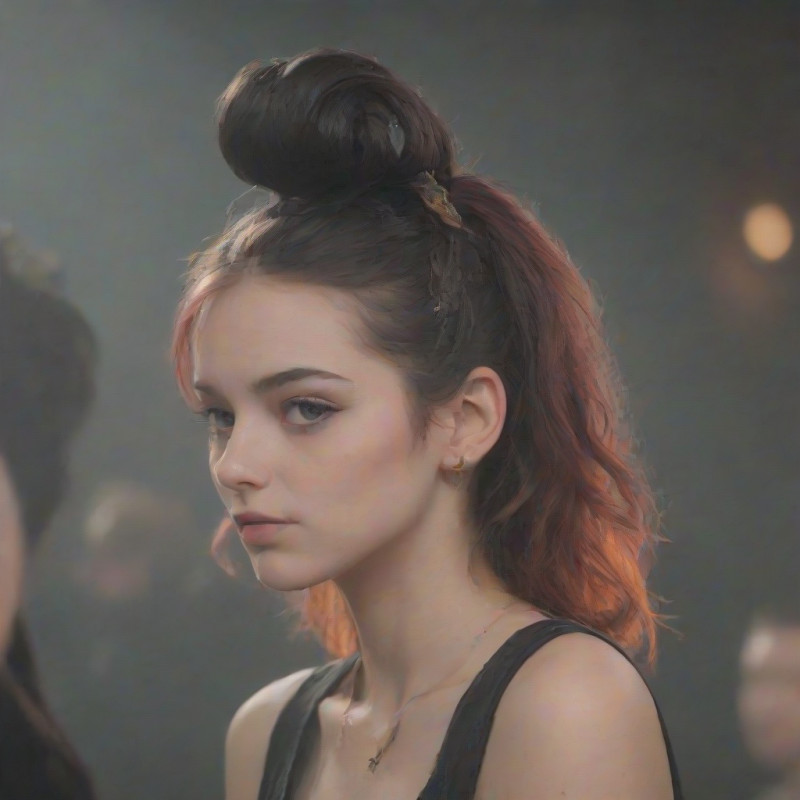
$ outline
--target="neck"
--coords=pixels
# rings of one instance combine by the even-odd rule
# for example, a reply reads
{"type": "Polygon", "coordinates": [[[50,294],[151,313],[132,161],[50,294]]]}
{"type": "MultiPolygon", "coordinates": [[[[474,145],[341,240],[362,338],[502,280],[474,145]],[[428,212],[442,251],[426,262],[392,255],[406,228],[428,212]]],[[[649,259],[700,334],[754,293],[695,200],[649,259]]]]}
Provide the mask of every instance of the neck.
{"type": "Polygon", "coordinates": [[[489,645],[503,629],[502,620],[497,619],[499,611],[513,602],[508,611],[526,609],[530,618],[530,606],[514,598],[480,558],[469,559],[468,539],[462,528],[444,532],[440,528],[435,535],[402,537],[336,581],[347,602],[358,632],[362,664],[353,691],[353,702],[376,719],[388,720],[411,698],[443,682],[445,686],[457,683],[462,666],[467,673],[470,655],[479,655],[483,645],[489,645]],[[487,634],[471,652],[477,635],[496,620],[487,634]]]}

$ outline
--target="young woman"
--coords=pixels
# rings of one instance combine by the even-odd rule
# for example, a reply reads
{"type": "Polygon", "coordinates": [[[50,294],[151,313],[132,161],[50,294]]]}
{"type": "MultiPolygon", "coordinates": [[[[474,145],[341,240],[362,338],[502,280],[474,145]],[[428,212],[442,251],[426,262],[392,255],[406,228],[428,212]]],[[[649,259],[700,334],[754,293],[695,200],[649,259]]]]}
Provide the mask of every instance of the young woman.
{"type": "Polygon", "coordinates": [[[262,585],[283,592],[302,590],[301,622],[318,634],[332,661],[277,680],[246,701],[231,723],[226,746],[227,800],[550,799],[664,800],[681,797],[677,775],[658,708],[628,654],[643,651],[653,660],[655,622],[644,577],[656,539],[654,502],[623,422],[619,385],[588,286],[564,253],[512,196],[487,179],[458,169],[451,133],[414,88],[370,58],[346,51],[318,50],[287,60],[245,65],[221,97],[218,109],[221,151],[238,177],[276,193],[276,202],[249,210],[193,260],[176,320],[173,349],[182,394],[209,426],[211,476],[262,585]]]}

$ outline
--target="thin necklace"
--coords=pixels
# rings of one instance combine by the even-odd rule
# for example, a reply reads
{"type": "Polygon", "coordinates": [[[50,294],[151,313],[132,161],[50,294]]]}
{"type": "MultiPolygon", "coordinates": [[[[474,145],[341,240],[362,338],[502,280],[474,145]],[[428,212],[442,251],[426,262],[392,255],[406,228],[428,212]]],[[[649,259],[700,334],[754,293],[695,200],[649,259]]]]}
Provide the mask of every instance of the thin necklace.
{"type": "MultiPolygon", "coordinates": [[[[511,606],[523,601],[516,599],[501,608],[491,621],[480,633],[475,636],[463,661],[441,681],[433,687],[410,698],[393,716],[389,731],[375,755],[369,759],[367,767],[371,774],[375,772],[383,756],[398,735],[401,717],[410,703],[437,690],[448,687],[442,685],[462,668],[483,637],[488,631],[505,613],[511,606]]],[[[338,738],[340,744],[345,727],[351,725],[350,712],[353,701],[356,680],[358,674],[362,667],[362,661],[359,653],[353,675],[349,703],[343,715],[338,738]]]]}

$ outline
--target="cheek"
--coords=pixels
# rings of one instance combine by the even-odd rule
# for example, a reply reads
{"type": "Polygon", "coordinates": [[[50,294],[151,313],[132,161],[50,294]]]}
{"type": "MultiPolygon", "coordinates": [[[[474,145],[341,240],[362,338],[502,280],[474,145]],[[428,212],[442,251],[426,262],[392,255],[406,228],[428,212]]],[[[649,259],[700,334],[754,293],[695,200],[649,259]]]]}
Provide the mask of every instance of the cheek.
{"type": "Polygon", "coordinates": [[[213,484],[218,493],[223,497],[228,491],[225,486],[218,482],[215,468],[217,463],[224,453],[224,447],[218,442],[214,442],[209,439],[207,446],[208,450],[208,463],[209,473],[213,484]]]}
{"type": "Polygon", "coordinates": [[[208,460],[208,465],[210,478],[217,492],[222,496],[224,489],[218,482],[216,476],[215,466],[217,458],[212,449],[209,447],[208,460]]]}
{"type": "Polygon", "coordinates": [[[400,503],[407,502],[421,476],[420,463],[411,452],[411,436],[403,411],[387,406],[362,417],[337,438],[326,470],[327,474],[325,495],[328,509],[334,513],[338,524],[351,523],[356,526],[364,524],[379,525],[381,519],[392,514],[400,503]]]}

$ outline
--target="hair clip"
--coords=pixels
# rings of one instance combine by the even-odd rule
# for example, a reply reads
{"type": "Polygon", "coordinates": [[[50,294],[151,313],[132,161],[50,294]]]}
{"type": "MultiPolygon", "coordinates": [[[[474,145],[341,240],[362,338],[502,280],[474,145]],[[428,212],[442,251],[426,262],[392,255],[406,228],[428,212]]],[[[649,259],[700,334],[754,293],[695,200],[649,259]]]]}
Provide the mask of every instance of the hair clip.
{"type": "Polygon", "coordinates": [[[437,182],[433,174],[427,171],[419,173],[411,184],[419,195],[424,205],[436,214],[446,224],[454,228],[462,229],[462,218],[450,201],[447,190],[437,182]]]}

